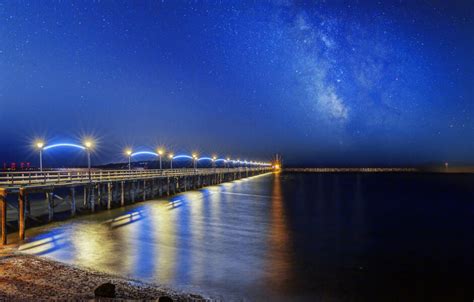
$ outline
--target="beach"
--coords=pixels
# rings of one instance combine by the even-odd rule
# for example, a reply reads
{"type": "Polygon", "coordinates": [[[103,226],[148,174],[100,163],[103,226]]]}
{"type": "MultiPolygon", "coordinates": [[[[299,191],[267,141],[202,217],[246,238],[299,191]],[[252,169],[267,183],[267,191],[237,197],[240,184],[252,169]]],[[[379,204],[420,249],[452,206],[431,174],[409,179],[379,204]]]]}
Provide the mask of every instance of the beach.
{"type": "Polygon", "coordinates": [[[108,274],[96,272],[88,269],[66,264],[36,256],[19,253],[14,249],[9,248],[0,250],[0,301],[40,301],[53,300],[57,301],[68,300],[90,300],[95,298],[94,291],[99,285],[109,282],[116,286],[116,295],[115,300],[141,300],[166,301],[166,296],[175,301],[208,301],[197,295],[179,293],[159,286],[108,274]]]}

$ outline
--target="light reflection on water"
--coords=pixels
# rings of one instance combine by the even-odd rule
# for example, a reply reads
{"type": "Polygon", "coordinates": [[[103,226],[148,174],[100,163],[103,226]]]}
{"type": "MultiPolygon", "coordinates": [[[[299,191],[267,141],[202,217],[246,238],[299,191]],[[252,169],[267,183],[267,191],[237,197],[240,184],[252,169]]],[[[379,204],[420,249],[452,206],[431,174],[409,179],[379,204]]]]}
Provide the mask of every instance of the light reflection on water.
{"type": "Polygon", "coordinates": [[[231,300],[282,301],[292,300],[317,301],[390,300],[385,293],[391,293],[391,300],[415,301],[430,300],[434,297],[449,297],[453,300],[466,300],[459,289],[469,288],[474,268],[474,243],[472,237],[474,205],[474,175],[372,174],[282,174],[264,175],[176,195],[168,199],[150,201],[28,230],[29,241],[19,247],[22,251],[102,271],[166,285],[170,287],[231,300]]]}
{"type": "MultiPolygon", "coordinates": [[[[69,221],[28,231],[29,238],[27,243],[21,245],[20,250],[28,253],[45,256],[61,261],[111,273],[118,274],[181,289],[200,292],[217,297],[234,298],[242,296],[241,289],[262,281],[268,273],[266,266],[275,264],[282,255],[267,246],[287,237],[284,227],[274,226],[284,220],[281,193],[278,185],[272,189],[272,184],[279,184],[279,178],[274,178],[270,175],[265,175],[180,194],[167,199],[145,202],[129,207],[77,218],[69,221]],[[271,210],[272,201],[279,203],[275,211],[271,210]],[[268,216],[269,209],[272,215],[268,216]]],[[[279,272],[269,272],[271,279],[278,283],[279,272]]]]}

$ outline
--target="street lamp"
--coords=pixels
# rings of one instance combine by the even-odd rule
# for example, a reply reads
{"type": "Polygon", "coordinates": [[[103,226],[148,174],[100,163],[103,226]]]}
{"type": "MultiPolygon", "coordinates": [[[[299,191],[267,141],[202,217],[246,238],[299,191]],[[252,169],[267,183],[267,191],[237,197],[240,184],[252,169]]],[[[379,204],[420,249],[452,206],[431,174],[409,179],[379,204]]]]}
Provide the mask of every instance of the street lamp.
{"type": "Polygon", "coordinates": [[[228,156],[226,159],[227,168],[230,168],[230,159],[228,156]]]}
{"type": "Polygon", "coordinates": [[[36,147],[39,151],[39,158],[40,170],[42,173],[43,169],[43,165],[42,154],[43,148],[45,144],[42,140],[37,140],[35,144],[36,147]]]}
{"type": "Polygon", "coordinates": [[[197,168],[197,159],[198,155],[195,153],[192,154],[193,162],[193,166],[196,171],[197,168]]]}
{"type": "Polygon", "coordinates": [[[93,141],[89,139],[86,139],[83,143],[85,147],[87,154],[88,165],[88,169],[89,181],[91,178],[91,150],[93,146],[93,141]]]}
{"type": "Polygon", "coordinates": [[[172,153],[171,152],[168,156],[168,157],[170,160],[170,169],[173,169],[173,160],[174,154],[172,153]]]}
{"type": "Polygon", "coordinates": [[[215,170],[216,166],[216,162],[215,162],[217,158],[218,157],[214,155],[212,158],[212,166],[215,170]]]}
{"type": "Polygon", "coordinates": [[[159,156],[159,167],[161,171],[162,168],[162,156],[164,152],[163,149],[161,149],[161,148],[157,150],[157,152],[159,156]]]}
{"type": "Polygon", "coordinates": [[[127,149],[125,152],[125,153],[128,157],[128,168],[130,172],[131,169],[131,159],[132,151],[131,149],[127,149]]]}

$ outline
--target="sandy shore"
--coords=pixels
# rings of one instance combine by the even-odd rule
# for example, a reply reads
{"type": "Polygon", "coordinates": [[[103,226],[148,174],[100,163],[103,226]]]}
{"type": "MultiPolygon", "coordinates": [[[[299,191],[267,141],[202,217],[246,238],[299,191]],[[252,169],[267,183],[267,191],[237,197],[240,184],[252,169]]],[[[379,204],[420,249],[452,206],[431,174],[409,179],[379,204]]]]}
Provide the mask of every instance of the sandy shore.
{"type": "Polygon", "coordinates": [[[179,293],[153,285],[119,277],[72,266],[35,256],[22,254],[12,250],[0,249],[0,301],[65,301],[90,300],[95,298],[94,289],[103,283],[110,282],[116,286],[116,300],[146,300],[157,301],[161,297],[166,296],[171,298],[175,301],[206,301],[198,295],[179,293]]]}

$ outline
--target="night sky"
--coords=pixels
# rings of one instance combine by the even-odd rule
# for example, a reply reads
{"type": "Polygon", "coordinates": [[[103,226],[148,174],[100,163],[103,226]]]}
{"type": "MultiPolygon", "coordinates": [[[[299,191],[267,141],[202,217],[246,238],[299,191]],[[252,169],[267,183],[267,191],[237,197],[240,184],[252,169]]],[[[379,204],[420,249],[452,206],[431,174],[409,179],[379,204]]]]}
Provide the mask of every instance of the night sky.
{"type": "MultiPolygon", "coordinates": [[[[93,135],[99,142],[92,159],[95,164],[124,160],[123,149],[131,145],[135,151],[152,150],[161,144],[177,153],[190,153],[195,150],[202,155],[213,154],[251,159],[270,159],[274,153],[281,153],[288,165],[383,165],[466,164],[474,164],[474,1],[400,1],[392,2],[360,1],[295,2],[283,1],[161,1],[6,1],[0,4],[0,162],[37,161],[37,154],[30,145],[37,136],[45,138],[48,144],[59,142],[79,142],[83,135],[93,135]]],[[[46,165],[84,164],[85,156],[78,150],[55,149],[45,156],[46,165]]]]}

